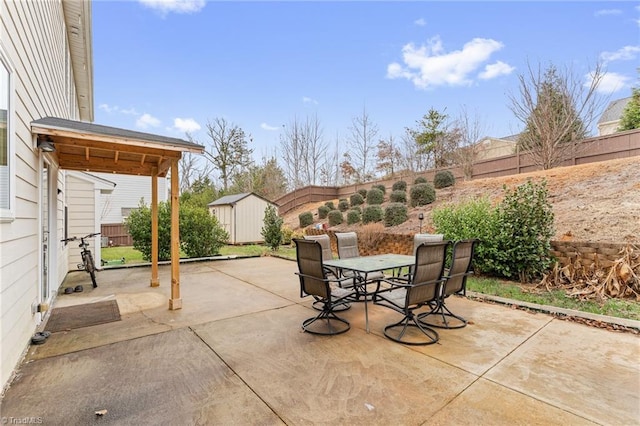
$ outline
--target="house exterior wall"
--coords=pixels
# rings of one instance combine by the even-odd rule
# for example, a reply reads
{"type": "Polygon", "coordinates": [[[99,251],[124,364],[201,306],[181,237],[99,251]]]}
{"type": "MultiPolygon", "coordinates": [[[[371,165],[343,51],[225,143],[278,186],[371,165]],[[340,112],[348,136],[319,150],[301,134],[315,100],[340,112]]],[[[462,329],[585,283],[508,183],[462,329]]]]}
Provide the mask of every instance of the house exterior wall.
{"type": "MultiPolygon", "coordinates": [[[[70,173],[67,178],[68,234],[69,237],[76,236],[81,236],[100,231],[96,227],[97,220],[96,215],[97,198],[100,191],[96,187],[95,183],[90,181],[81,179],[70,173]]],[[[74,271],[78,269],[77,265],[82,263],[79,242],[68,242],[68,262],[65,266],[67,271],[74,271]]],[[[94,254],[94,259],[99,260],[100,258],[99,253],[95,251],[100,249],[99,236],[88,241],[94,254]]]]}
{"type": "MultiPolygon", "coordinates": [[[[141,199],[144,199],[145,204],[149,206],[151,203],[151,177],[147,176],[121,175],[98,173],[92,173],[97,176],[115,183],[116,185],[112,193],[101,195],[98,211],[99,220],[101,224],[117,224],[122,223],[125,217],[122,215],[123,209],[134,209],[138,207],[141,199]]],[[[168,201],[167,178],[158,178],[158,202],[168,201]]]]}
{"type": "Polygon", "coordinates": [[[11,211],[0,218],[0,347],[0,378],[3,388],[8,384],[15,368],[26,351],[31,337],[46,314],[35,312],[35,307],[44,302],[50,303],[58,289],[64,276],[60,266],[65,264],[67,253],[60,240],[64,217],[64,201],[63,197],[64,183],[58,170],[55,154],[43,154],[36,148],[29,124],[34,120],[46,116],[76,119],[80,116],[70,62],[69,45],[62,2],[33,2],[0,0],[0,59],[8,66],[10,82],[8,142],[12,153],[11,175],[14,182],[10,192],[11,211]],[[44,216],[41,205],[45,201],[49,203],[48,221],[49,225],[48,246],[50,284],[47,293],[43,289],[43,224],[44,216]],[[45,160],[50,171],[49,191],[43,198],[42,189],[42,176],[45,160]]]}
{"type": "Polygon", "coordinates": [[[616,132],[620,124],[621,120],[617,120],[598,124],[598,134],[601,136],[608,135],[612,134],[616,132]]]}

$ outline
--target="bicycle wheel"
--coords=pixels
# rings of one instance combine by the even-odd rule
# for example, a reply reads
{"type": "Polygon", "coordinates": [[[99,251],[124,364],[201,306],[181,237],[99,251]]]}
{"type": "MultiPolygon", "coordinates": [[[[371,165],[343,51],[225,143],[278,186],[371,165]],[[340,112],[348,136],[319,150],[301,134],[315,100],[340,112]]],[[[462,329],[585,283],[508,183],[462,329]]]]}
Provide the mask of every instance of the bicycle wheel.
{"type": "Polygon", "coordinates": [[[85,254],[85,267],[86,271],[90,274],[93,286],[95,288],[97,287],[97,283],[95,273],[95,266],[93,258],[91,251],[87,250],[85,254]]]}

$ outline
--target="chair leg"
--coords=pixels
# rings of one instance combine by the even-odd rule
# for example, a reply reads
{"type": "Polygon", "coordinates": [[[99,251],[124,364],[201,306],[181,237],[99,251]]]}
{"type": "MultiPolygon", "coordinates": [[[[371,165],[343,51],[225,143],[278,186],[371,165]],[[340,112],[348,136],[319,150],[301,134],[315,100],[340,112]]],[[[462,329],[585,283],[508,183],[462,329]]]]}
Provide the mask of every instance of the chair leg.
{"type": "Polygon", "coordinates": [[[400,343],[410,345],[427,345],[436,343],[439,339],[438,333],[434,330],[421,323],[417,319],[412,312],[408,312],[403,319],[396,323],[388,325],[384,328],[384,335],[391,340],[400,343]],[[415,329],[422,333],[428,340],[420,339],[420,335],[415,336],[416,333],[407,333],[410,329],[415,329]]]}
{"type": "Polygon", "coordinates": [[[434,310],[418,315],[418,322],[431,327],[447,329],[456,329],[465,327],[467,324],[467,320],[462,317],[451,312],[443,301],[440,301],[434,310]],[[433,317],[433,320],[429,322],[429,317],[433,317]],[[441,318],[441,322],[437,321],[441,318]]]}
{"type": "Polygon", "coordinates": [[[344,333],[350,329],[350,323],[344,319],[340,318],[330,309],[324,309],[315,317],[309,318],[303,321],[302,327],[304,331],[312,334],[323,335],[334,335],[344,333]],[[312,327],[315,323],[319,327],[312,327]]]}

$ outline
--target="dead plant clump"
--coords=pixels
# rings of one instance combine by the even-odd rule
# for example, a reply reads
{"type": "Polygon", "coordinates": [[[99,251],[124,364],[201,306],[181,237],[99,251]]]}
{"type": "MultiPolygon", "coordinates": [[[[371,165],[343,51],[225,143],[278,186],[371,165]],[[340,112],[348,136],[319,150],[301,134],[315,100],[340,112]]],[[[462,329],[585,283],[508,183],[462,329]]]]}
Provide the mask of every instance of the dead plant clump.
{"type": "Polygon", "coordinates": [[[610,267],[604,268],[599,264],[597,256],[590,264],[586,264],[585,259],[578,257],[571,263],[561,268],[557,263],[553,270],[548,275],[544,275],[537,287],[543,287],[549,290],[560,289],[565,290],[568,296],[583,300],[592,300],[603,301],[609,298],[635,298],[636,301],[640,301],[640,250],[634,244],[629,244],[620,251],[620,256],[610,267]]]}

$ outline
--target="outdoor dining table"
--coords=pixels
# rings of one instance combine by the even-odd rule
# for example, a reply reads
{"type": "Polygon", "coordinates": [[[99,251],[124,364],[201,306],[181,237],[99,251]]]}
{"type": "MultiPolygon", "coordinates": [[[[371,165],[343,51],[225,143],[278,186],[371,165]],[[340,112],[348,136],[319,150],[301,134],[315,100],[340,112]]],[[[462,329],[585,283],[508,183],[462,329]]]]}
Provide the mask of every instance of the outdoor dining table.
{"type": "Polygon", "coordinates": [[[363,256],[341,259],[337,259],[327,260],[323,262],[325,266],[329,266],[341,270],[346,270],[354,272],[355,278],[359,281],[362,286],[364,291],[365,321],[366,332],[369,333],[367,297],[370,293],[367,292],[367,285],[376,282],[367,283],[367,277],[370,273],[388,270],[394,270],[415,265],[415,256],[396,254],[378,254],[380,255],[363,256]]]}

